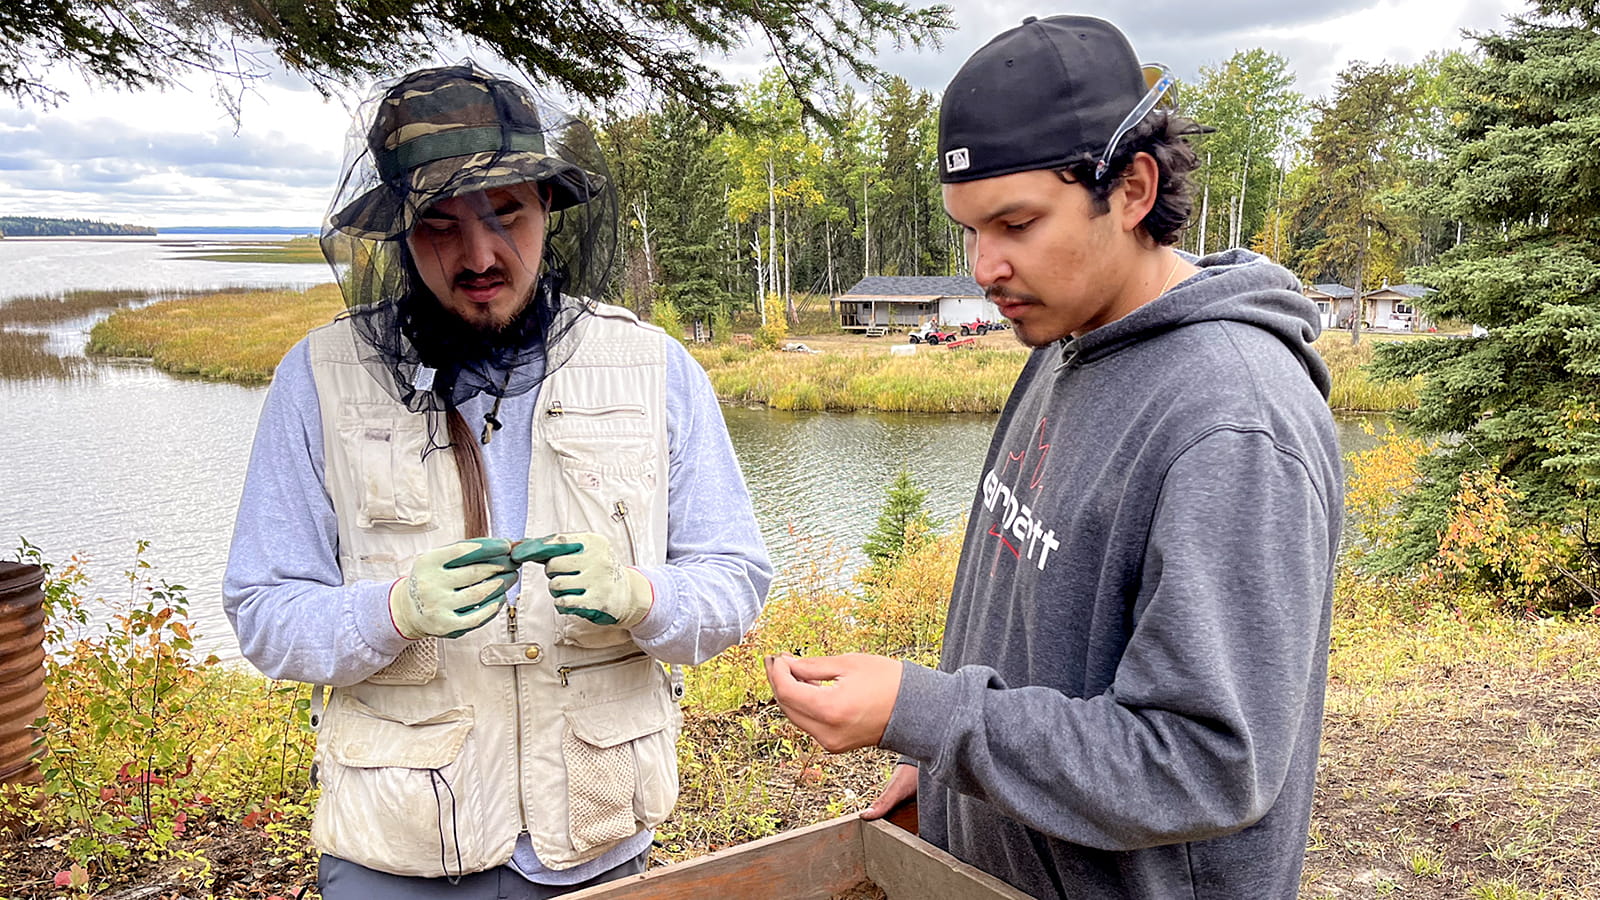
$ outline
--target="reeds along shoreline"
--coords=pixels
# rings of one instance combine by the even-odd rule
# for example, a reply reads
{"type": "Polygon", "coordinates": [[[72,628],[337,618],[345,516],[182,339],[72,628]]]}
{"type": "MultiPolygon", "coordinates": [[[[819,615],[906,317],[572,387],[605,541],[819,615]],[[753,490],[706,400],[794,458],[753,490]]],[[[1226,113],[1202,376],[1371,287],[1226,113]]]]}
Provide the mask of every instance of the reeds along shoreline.
{"type": "Polygon", "coordinates": [[[1389,412],[1413,409],[1417,406],[1417,395],[1422,379],[1380,382],[1370,378],[1365,368],[1374,359],[1374,346],[1385,338],[1371,338],[1359,344],[1352,344],[1346,331],[1333,331],[1320,336],[1313,345],[1329,368],[1332,380],[1329,404],[1335,410],[1355,412],[1389,412]]]}
{"type": "Polygon", "coordinates": [[[75,358],[64,358],[45,350],[46,335],[33,332],[17,332],[0,327],[0,379],[11,379],[15,380],[68,377],[80,372],[83,366],[82,360],[75,358]]]}
{"type": "Polygon", "coordinates": [[[0,301],[0,327],[11,325],[39,326],[70,321],[104,312],[148,303],[210,295],[217,292],[213,290],[168,289],[159,290],[141,289],[108,289],[104,290],[79,290],[56,293],[23,295],[0,301]]]}
{"type": "Polygon", "coordinates": [[[240,291],[171,300],[134,310],[121,311],[93,327],[88,349],[90,355],[144,357],[165,371],[248,384],[269,382],[274,368],[290,347],[313,328],[328,323],[345,305],[336,285],[326,284],[303,291],[240,291]]]}
{"type": "MultiPolygon", "coordinates": [[[[691,352],[707,372],[719,397],[725,401],[759,403],[784,411],[880,411],[994,414],[1002,407],[1027,356],[1021,349],[984,349],[892,355],[875,346],[816,354],[781,353],[744,346],[691,345],[691,352]]],[[[244,383],[265,383],[283,354],[312,328],[330,321],[344,306],[336,286],[329,284],[302,291],[235,291],[205,294],[189,293],[133,310],[120,310],[93,329],[89,350],[92,355],[147,357],[164,370],[244,383]]],[[[1341,332],[1319,338],[1315,346],[1328,365],[1334,379],[1330,407],[1352,411],[1390,411],[1415,408],[1416,382],[1373,382],[1364,371],[1378,337],[1352,346],[1341,332]]],[[[22,298],[0,307],[0,323],[62,320],[129,301],[127,295],[149,296],[142,292],[80,292],[61,298],[22,298]]]]}
{"type": "Polygon", "coordinates": [[[1027,356],[1015,351],[974,350],[955,353],[926,353],[902,356],[863,352],[851,353],[791,354],[734,348],[690,349],[706,370],[719,397],[731,401],[758,402],[779,410],[873,410],[942,413],[992,413],[1000,410],[1027,356]]]}

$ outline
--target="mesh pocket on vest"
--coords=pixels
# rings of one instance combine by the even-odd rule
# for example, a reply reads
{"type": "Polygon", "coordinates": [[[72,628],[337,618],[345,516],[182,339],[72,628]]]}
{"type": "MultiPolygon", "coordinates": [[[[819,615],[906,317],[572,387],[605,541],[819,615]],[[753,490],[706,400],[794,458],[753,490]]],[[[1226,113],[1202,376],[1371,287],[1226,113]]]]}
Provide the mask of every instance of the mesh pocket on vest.
{"type": "Polygon", "coordinates": [[[419,685],[429,683],[438,673],[439,657],[437,638],[427,637],[410,644],[392,663],[369,677],[368,681],[375,684],[396,685],[419,685]]]}
{"type": "Polygon", "coordinates": [[[603,748],[585,742],[569,730],[563,736],[563,752],[567,766],[569,801],[569,825],[574,849],[581,852],[595,846],[629,837],[637,831],[634,813],[634,800],[636,776],[633,748],[629,743],[603,748]]]}

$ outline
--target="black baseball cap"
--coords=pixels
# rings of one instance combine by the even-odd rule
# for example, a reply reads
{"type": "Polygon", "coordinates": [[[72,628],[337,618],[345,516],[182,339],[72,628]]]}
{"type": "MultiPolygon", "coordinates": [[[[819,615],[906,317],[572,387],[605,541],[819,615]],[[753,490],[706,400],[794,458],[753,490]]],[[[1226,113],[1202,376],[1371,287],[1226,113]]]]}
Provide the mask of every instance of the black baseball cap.
{"type": "MultiPolygon", "coordinates": [[[[1108,146],[1135,109],[1158,98],[1126,37],[1112,24],[1094,17],[1063,15],[1040,19],[1028,16],[1021,25],[1000,34],[970,57],[946,88],[941,104],[938,145],[941,182],[956,183],[1099,160],[1108,153],[1108,146]]],[[[1170,88],[1171,78],[1163,72],[1164,83],[1170,88]]]]}

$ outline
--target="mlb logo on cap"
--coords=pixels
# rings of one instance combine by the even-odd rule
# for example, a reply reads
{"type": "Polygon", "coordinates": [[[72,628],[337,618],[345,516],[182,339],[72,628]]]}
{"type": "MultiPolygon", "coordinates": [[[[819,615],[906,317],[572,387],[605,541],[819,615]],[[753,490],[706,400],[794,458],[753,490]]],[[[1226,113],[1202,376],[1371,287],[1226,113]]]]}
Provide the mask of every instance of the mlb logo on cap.
{"type": "Polygon", "coordinates": [[[950,173],[961,171],[970,168],[969,149],[964,147],[948,151],[945,155],[945,170],[950,173]]]}

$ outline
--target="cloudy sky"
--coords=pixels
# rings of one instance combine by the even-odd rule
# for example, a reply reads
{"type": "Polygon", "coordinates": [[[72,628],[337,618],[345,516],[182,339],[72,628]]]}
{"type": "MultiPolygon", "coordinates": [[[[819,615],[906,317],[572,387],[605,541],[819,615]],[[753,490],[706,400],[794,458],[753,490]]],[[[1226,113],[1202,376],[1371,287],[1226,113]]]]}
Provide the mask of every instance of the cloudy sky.
{"type": "MultiPolygon", "coordinates": [[[[165,92],[126,93],[86,87],[63,71],[51,80],[72,95],[69,101],[51,109],[0,99],[0,214],[78,217],[154,226],[315,226],[322,218],[337,172],[356,94],[326,100],[295,76],[272,77],[244,97],[242,124],[237,130],[205,79],[165,92]]],[[[1338,71],[1353,60],[1413,63],[1435,50],[1470,46],[1460,32],[1501,29],[1506,15],[1525,11],[1524,0],[1324,0],[1315,4],[1280,0],[1121,0],[1085,0],[1068,7],[1041,7],[1024,0],[951,0],[958,30],[946,37],[942,51],[885,53],[880,64],[921,88],[940,91],[961,61],[988,38],[1028,16],[1068,11],[1103,16],[1122,27],[1143,59],[1167,63],[1184,80],[1242,50],[1258,46],[1287,57],[1305,95],[1324,96],[1338,71]]],[[[716,63],[736,79],[751,77],[764,62],[752,51],[716,63]]]]}

